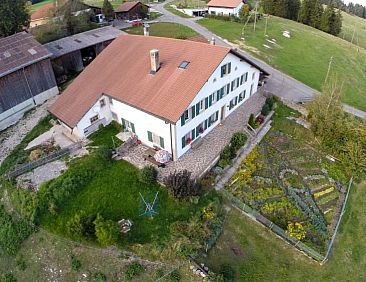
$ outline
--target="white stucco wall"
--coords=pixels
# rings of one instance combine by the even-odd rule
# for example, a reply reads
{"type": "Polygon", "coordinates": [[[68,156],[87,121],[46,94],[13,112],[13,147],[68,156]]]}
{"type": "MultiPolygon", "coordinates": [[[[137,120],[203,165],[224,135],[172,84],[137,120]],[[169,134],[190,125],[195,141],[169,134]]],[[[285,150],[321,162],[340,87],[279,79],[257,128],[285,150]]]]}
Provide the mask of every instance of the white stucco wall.
{"type": "Polygon", "coordinates": [[[233,15],[237,17],[239,16],[239,12],[242,7],[245,4],[241,3],[235,8],[215,7],[208,7],[208,13],[211,15],[213,11],[215,14],[216,15],[221,15],[228,16],[233,15]]]}
{"type": "Polygon", "coordinates": [[[195,98],[191,103],[188,108],[189,109],[211,94],[215,92],[242,75],[248,72],[247,82],[245,82],[240,86],[232,91],[207,109],[204,110],[197,116],[185,123],[185,125],[181,126],[181,120],[178,120],[176,124],[176,136],[175,136],[177,147],[177,157],[181,156],[190,149],[191,144],[187,145],[182,149],[182,137],[184,136],[206,120],[217,111],[219,111],[219,119],[199,136],[202,137],[206,136],[216,126],[220,123],[221,111],[222,107],[225,106],[224,115],[225,118],[231,114],[236,108],[250,97],[250,88],[253,83],[253,94],[257,91],[259,78],[260,74],[259,70],[247,63],[241,60],[236,56],[232,54],[228,54],[219,66],[214,72],[208,80],[195,98]],[[246,89],[246,94],[245,99],[236,105],[233,109],[229,110],[230,101],[244,91],[246,89]],[[231,62],[231,73],[221,78],[221,66],[226,64],[231,62]],[[254,80],[251,79],[254,72],[254,80]]]}

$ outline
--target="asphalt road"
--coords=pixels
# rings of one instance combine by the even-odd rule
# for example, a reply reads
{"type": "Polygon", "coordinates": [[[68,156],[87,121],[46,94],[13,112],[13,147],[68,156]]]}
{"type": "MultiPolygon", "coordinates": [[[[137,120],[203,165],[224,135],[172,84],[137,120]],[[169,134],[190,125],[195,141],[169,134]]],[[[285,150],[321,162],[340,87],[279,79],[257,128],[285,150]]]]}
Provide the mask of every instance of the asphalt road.
{"type": "MultiPolygon", "coordinates": [[[[267,91],[268,91],[279,97],[290,100],[294,102],[308,101],[320,92],[287,75],[276,69],[264,62],[254,57],[250,54],[242,50],[237,50],[242,54],[254,62],[259,66],[265,70],[271,75],[265,86],[267,91]]],[[[164,9],[164,5],[174,0],[168,0],[163,3],[151,6],[151,7],[164,15],[158,19],[161,22],[172,22],[181,24],[189,27],[197,32],[209,40],[215,38],[216,44],[231,47],[235,47],[229,42],[217,36],[202,26],[195,22],[198,18],[182,18],[164,9]]],[[[344,110],[347,112],[362,118],[366,118],[366,112],[364,112],[348,105],[344,105],[344,110]]]]}

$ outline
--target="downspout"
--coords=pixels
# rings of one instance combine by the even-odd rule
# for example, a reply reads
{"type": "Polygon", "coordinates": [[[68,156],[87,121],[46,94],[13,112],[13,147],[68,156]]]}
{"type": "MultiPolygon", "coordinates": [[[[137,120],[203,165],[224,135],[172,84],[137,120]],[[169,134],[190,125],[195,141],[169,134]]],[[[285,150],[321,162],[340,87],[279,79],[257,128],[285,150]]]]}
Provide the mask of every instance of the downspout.
{"type": "Polygon", "coordinates": [[[23,69],[23,74],[27,84],[28,88],[29,91],[32,97],[32,99],[35,105],[37,105],[35,100],[34,97],[33,93],[32,92],[27,78],[25,74],[25,70],[23,66],[22,71],[23,69]]]}
{"type": "Polygon", "coordinates": [[[170,123],[169,122],[170,126],[170,139],[171,143],[170,141],[171,145],[171,150],[172,158],[174,161],[174,152],[173,148],[172,135],[172,124],[170,123]]]}

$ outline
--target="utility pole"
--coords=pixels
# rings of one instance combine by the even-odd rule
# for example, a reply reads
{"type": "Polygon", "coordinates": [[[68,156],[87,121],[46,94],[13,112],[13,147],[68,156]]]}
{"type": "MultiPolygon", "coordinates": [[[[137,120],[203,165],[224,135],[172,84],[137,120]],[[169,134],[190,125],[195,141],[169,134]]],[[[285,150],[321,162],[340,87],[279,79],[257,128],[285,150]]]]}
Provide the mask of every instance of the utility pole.
{"type": "Polygon", "coordinates": [[[254,27],[254,33],[256,30],[256,26],[257,16],[258,6],[258,2],[257,0],[255,7],[255,12],[254,27]]]}
{"type": "Polygon", "coordinates": [[[325,80],[325,84],[327,82],[329,75],[331,67],[333,60],[333,56],[331,56],[328,67],[327,74],[325,80]]]}

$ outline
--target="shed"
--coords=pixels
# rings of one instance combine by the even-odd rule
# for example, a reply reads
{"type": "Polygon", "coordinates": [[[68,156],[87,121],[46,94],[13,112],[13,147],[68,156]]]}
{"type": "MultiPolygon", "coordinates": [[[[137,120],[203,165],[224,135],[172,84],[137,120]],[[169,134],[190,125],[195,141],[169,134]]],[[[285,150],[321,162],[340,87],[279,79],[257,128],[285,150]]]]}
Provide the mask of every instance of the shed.
{"type": "Polygon", "coordinates": [[[132,20],[144,18],[146,17],[149,9],[149,6],[146,5],[138,1],[133,1],[131,2],[126,2],[122,3],[119,7],[115,9],[115,15],[116,19],[121,20],[132,20]]]}
{"type": "Polygon", "coordinates": [[[0,130],[9,126],[21,118],[24,112],[42,103],[49,98],[58,94],[58,89],[50,61],[51,53],[39,43],[29,34],[25,32],[21,32],[4,38],[0,38],[0,130]]]}
{"type": "Polygon", "coordinates": [[[55,71],[58,82],[63,75],[82,71],[94,58],[118,36],[123,33],[118,29],[109,26],[91,30],[77,34],[44,44],[44,46],[52,55],[52,60],[54,67],[60,69],[55,71]]]}

